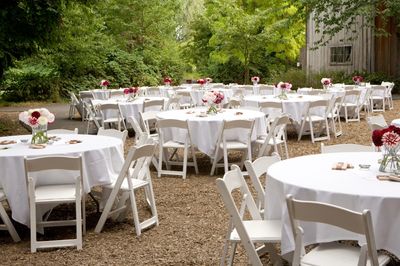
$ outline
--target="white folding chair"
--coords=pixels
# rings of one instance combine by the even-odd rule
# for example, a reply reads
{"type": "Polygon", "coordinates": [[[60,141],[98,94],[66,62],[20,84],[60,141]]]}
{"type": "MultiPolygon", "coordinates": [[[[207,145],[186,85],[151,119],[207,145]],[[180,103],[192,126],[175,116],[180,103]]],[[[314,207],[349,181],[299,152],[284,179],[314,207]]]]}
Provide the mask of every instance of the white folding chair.
{"type": "Polygon", "coordinates": [[[224,167],[225,172],[228,172],[229,163],[228,160],[228,150],[234,150],[243,151],[242,159],[240,164],[241,168],[245,159],[251,160],[252,155],[251,150],[251,135],[253,130],[254,124],[254,120],[234,120],[228,121],[224,120],[222,126],[219,131],[219,136],[215,148],[215,155],[213,159],[212,157],[213,162],[211,171],[210,175],[214,175],[216,167],[224,167]],[[235,138],[237,139],[231,139],[227,136],[235,131],[246,134],[243,139],[235,138]],[[223,153],[223,164],[219,164],[218,162],[221,158],[221,149],[223,153]]]}
{"type": "Polygon", "coordinates": [[[346,152],[373,152],[374,150],[373,146],[362,145],[358,144],[342,144],[330,145],[326,145],[323,143],[321,143],[321,153],[327,153],[346,152]]]}
{"type": "Polygon", "coordinates": [[[73,129],[75,130],[61,129],[52,129],[47,131],[48,134],[78,134],[79,131],[78,128],[73,129]]]}
{"type": "Polygon", "coordinates": [[[293,199],[293,195],[288,195],[286,199],[288,211],[295,243],[295,249],[292,264],[293,266],[306,265],[340,265],[342,266],[353,265],[363,266],[370,265],[376,266],[381,265],[385,265],[390,261],[390,257],[384,254],[378,254],[376,249],[375,238],[370,210],[365,210],[362,212],[357,212],[334,205],[312,201],[302,201],[293,199]],[[307,233],[300,225],[300,221],[328,224],[334,226],[365,236],[366,243],[360,248],[335,242],[321,243],[306,254],[303,241],[303,234],[307,233]]]}
{"type": "Polygon", "coordinates": [[[7,200],[6,196],[0,184],[0,217],[3,222],[3,224],[0,224],[0,230],[7,230],[10,234],[14,242],[18,242],[21,241],[21,240],[16,230],[3,205],[3,202],[7,200]]]}
{"type": "Polygon", "coordinates": [[[272,85],[259,85],[259,94],[262,95],[274,95],[274,86],[272,85]]]}
{"type": "Polygon", "coordinates": [[[360,120],[360,103],[359,103],[361,91],[359,90],[346,90],[344,98],[342,105],[342,107],[344,110],[344,112],[346,123],[351,122],[357,121],[358,123],[360,120]]]}
{"type": "Polygon", "coordinates": [[[118,130],[121,130],[121,124],[124,129],[126,129],[126,126],[118,104],[110,103],[106,103],[108,104],[103,104],[99,105],[100,112],[102,117],[102,127],[105,128],[105,123],[112,124],[116,124],[118,130]]]}
{"type": "Polygon", "coordinates": [[[381,114],[380,114],[376,116],[370,116],[366,118],[369,127],[371,131],[375,130],[376,129],[382,129],[387,127],[388,125],[383,115],[381,114]]]}
{"type": "Polygon", "coordinates": [[[267,126],[269,126],[270,122],[271,124],[275,118],[281,116],[281,115],[283,112],[283,106],[282,101],[263,101],[258,103],[259,110],[267,115],[267,122],[268,122],[267,126]]]}
{"type": "Polygon", "coordinates": [[[69,115],[69,119],[71,119],[75,116],[75,112],[78,111],[83,120],[84,117],[81,103],[80,102],[76,96],[73,92],[69,92],[70,100],[69,115]]]}
{"type": "Polygon", "coordinates": [[[155,144],[145,144],[140,146],[135,146],[131,148],[126,158],[125,162],[117,179],[111,184],[102,188],[111,191],[101,216],[95,228],[96,234],[101,232],[108,217],[116,217],[120,216],[119,219],[125,218],[126,211],[130,206],[132,213],[135,227],[136,235],[140,237],[142,230],[154,225],[158,226],[159,222],[149,168],[149,164],[155,150],[155,144]],[[144,189],[146,201],[150,208],[151,212],[151,217],[141,222],[140,223],[136,200],[135,191],[141,188],[144,189]],[[120,191],[122,194],[118,201],[117,196],[120,191]],[[129,197],[129,204],[126,203],[129,197]]]}
{"type": "Polygon", "coordinates": [[[175,97],[170,97],[167,103],[166,110],[179,110],[181,108],[180,105],[180,96],[173,96],[175,97]]]}
{"type": "Polygon", "coordinates": [[[236,109],[241,107],[241,99],[239,98],[230,98],[228,103],[226,107],[229,109],[236,109]]]}
{"type": "Polygon", "coordinates": [[[120,98],[124,97],[124,93],[123,90],[111,90],[110,93],[110,98],[120,98]]]}
{"type": "Polygon", "coordinates": [[[149,111],[145,112],[141,112],[139,113],[141,118],[142,126],[144,130],[149,136],[153,137],[157,137],[158,135],[157,131],[156,133],[156,128],[157,114],[160,112],[158,111],[149,111]]]}
{"type": "Polygon", "coordinates": [[[192,108],[196,106],[196,101],[193,97],[190,91],[186,91],[178,90],[176,93],[177,96],[180,97],[180,107],[184,109],[192,108]]]}
{"type": "Polygon", "coordinates": [[[146,96],[161,96],[160,89],[159,87],[148,87],[147,90],[146,94],[148,95],[146,96]]]}
{"type": "Polygon", "coordinates": [[[231,266],[236,252],[236,247],[238,243],[242,243],[247,253],[250,265],[262,265],[258,252],[268,250],[272,262],[279,265],[281,261],[273,245],[279,243],[281,238],[281,220],[263,220],[240,170],[238,166],[232,166],[232,170],[225,173],[223,178],[218,178],[216,181],[218,190],[230,217],[228,230],[220,264],[225,265],[226,261],[226,257],[229,247],[232,243],[230,258],[227,264],[231,266]],[[234,201],[232,194],[239,192],[240,201],[238,205],[234,201]],[[244,220],[244,215],[246,210],[250,213],[251,220],[244,220]],[[254,244],[262,244],[265,245],[257,249],[254,244]]]}
{"type": "Polygon", "coordinates": [[[392,91],[393,89],[395,84],[392,82],[383,82],[380,84],[386,87],[385,100],[387,103],[390,110],[393,109],[393,104],[392,91]]]}
{"type": "Polygon", "coordinates": [[[328,122],[331,126],[335,139],[336,138],[341,135],[342,135],[342,127],[340,119],[340,111],[343,103],[344,97],[345,96],[339,96],[337,97],[332,99],[330,103],[331,106],[329,108],[330,112],[328,114],[327,119],[328,117],[328,122]],[[337,127],[338,124],[338,129],[337,127]]]}
{"type": "Polygon", "coordinates": [[[145,100],[143,103],[143,108],[142,112],[153,111],[163,111],[164,109],[164,99],[156,100],[157,99],[153,99],[151,100],[145,100]]]}
{"type": "Polygon", "coordinates": [[[311,137],[312,143],[316,142],[314,141],[329,140],[330,138],[330,133],[328,121],[329,107],[329,100],[317,100],[319,101],[309,102],[308,107],[303,114],[301,126],[298,137],[299,142],[301,138],[306,129],[306,125],[308,124],[309,130],[311,137]],[[319,135],[325,130],[327,136],[320,136],[316,137],[314,134],[314,123],[318,123],[319,128],[318,135],[319,135]]]}
{"type": "Polygon", "coordinates": [[[385,86],[379,85],[373,85],[371,89],[372,89],[370,98],[371,104],[371,110],[372,112],[381,111],[385,112],[385,108],[386,104],[385,105],[386,96],[386,92],[387,88],[385,86]]]}
{"type": "Polygon", "coordinates": [[[186,179],[187,171],[187,166],[194,166],[196,174],[198,174],[198,169],[194,146],[192,143],[188,125],[187,121],[178,120],[174,119],[163,119],[157,121],[157,127],[159,134],[159,142],[158,177],[161,177],[162,174],[169,175],[180,175],[184,179],[186,179]],[[183,131],[185,138],[184,142],[179,142],[172,139],[166,139],[165,132],[166,131],[171,129],[175,128],[183,131]],[[173,153],[171,157],[176,154],[177,149],[183,149],[184,153],[183,162],[171,161],[169,156],[168,149],[174,149],[173,153]],[[167,169],[169,169],[169,165],[182,165],[182,171],[171,170],[163,170],[162,165],[163,159],[164,157],[167,169]],[[188,154],[189,148],[194,162],[188,162],[188,154]]]}
{"type": "Polygon", "coordinates": [[[79,249],[82,249],[82,226],[84,235],[86,231],[85,204],[85,195],[83,188],[82,160],[81,156],[76,157],[64,156],[56,156],[52,157],[47,157],[25,158],[25,174],[28,187],[30,214],[31,246],[31,252],[36,252],[38,248],[50,248],[75,246],[79,249]],[[36,206],[44,204],[61,204],[63,203],[75,203],[76,220],[71,220],[41,221],[41,218],[37,219],[36,206]],[[36,232],[37,234],[37,226],[49,227],[58,226],[71,226],[76,225],[76,239],[45,241],[37,241],[36,232]],[[55,173],[54,180],[54,184],[40,185],[35,184],[37,179],[32,177],[33,172],[40,175],[40,171],[55,170],[68,171],[76,173],[73,183],[61,184],[57,184],[58,173],[55,173]]]}
{"type": "Polygon", "coordinates": [[[114,129],[105,129],[102,127],[100,127],[97,133],[97,135],[104,136],[114,137],[122,140],[123,146],[124,146],[126,139],[128,135],[128,131],[126,130],[122,131],[122,132],[118,130],[114,129]]]}
{"type": "Polygon", "coordinates": [[[242,89],[244,95],[253,95],[254,93],[254,89],[253,85],[243,85],[239,87],[242,89]]]}
{"type": "Polygon", "coordinates": [[[97,129],[101,127],[101,125],[100,124],[102,120],[102,118],[100,115],[96,115],[96,112],[92,104],[88,102],[83,102],[83,106],[85,111],[87,123],[86,132],[87,135],[89,133],[89,129],[92,121],[96,128],[97,129]]]}
{"type": "Polygon", "coordinates": [[[273,152],[271,156],[263,156],[258,158],[252,162],[248,160],[244,162],[247,172],[251,179],[253,186],[257,193],[257,203],[259,211],[263,215],[264,211],[265,195],[264,185],[262,183],[260,179],[264,176],[264,182],[267,177],[267,172],[270,166],[276,162],[280,161],[281,157],[277,153],[273,152]]]}
{"type": "Polygon", "coordinates": [[[289,155],[287,146],[286,127],[290,120],[287,114],[281,114],[280,116],[275,118],[275,119],[269,126],[266,135],[258,137],[254,143],[259,145],[258,154],[257,158],[266,155],[269,151],[269,147],[273,147],[275,152],[279,154],[283,157],[282,145],[284,146],[286,159],[288,159],[289,155]],[[277,148],[279,144],[279,149],[277,148]]]}

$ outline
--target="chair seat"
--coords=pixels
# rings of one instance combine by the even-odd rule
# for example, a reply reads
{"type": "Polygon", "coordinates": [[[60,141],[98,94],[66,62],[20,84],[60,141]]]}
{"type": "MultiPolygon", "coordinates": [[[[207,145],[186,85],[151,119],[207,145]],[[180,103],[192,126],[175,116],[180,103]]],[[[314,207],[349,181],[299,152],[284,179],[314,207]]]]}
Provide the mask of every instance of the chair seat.
{"type": "MultiPolygon", "coordinates": [[[[184,148],[186,144],[175,141],[171,140],[169,141],[168,141],[164,143],[163,144],[163,148],[184,148]]],[[[188,145],[189,147],[191,146],[189,145],[188,145]]]]}
{"type": "MultiPolygon", "coordinates": [[[[344,266],[349,265],[357,265],[359,260],[360,252],[360,248],[341,244],[334,242],[327,243],[321,244],[308,253],[304,255],[301,261],[301,265],[315,265],[334,266],[339,265],[344,266]]],[[[379,265],[384,265],[389,262],[390,258],[389,256],[382,254],[378,254],[378,259],[379,265]]],[[[371,265],[368,260],[367,265],[371,265]]]]}
{"type": "MultiPolygon", "coordinates": [[[[137,189],[138,188],[143,187],[149,184],[147,181],[142,180],[134,178],[131,178],[132,186],[133,184],[133,189],[137,189]]],[[[124,179],[124,180],[121,185],[120,189],[122,190],[129,191],[129,188],[127,179],[124,179]]],[[[116,180],[111,184],[109,184],[103,187],[105,187],[111,189],[113,189],[115,185],[116,180]]]]}
{"type": "MultiPolygon", "coordinates": [[[[255,139],[255,143],[262,145],[264,144],[266,136],[263,136],[259,137],[256,141],[255,139]]],[[[276,137],[275,142],[277,145],[285,143],[284,142],[284,140],[277,138],[276,137]]],[[[270,145],[274,145],[274,142],[272,138],[271,138],[268,143],[270,145]]]]}
{"type": "MultiPolygon", "coordinates": [[[[281,236],[281,229],[282,225],[280,220],[251,220],[247,221],[243,221],[244,226],[252,242],[272,242],[272,243],[276,242],[280,242],[281,236]]],[[[240,241],[240,238],[235,228],[230,235],[230,241],[240,241]]]]}
{"type": "Polygon", "coordinates": [[[118,123],[119,119],[118,121],[118,118],[110,118],[106,119],[102,122],[107,123],[118,123]]]}
{"type": "Polygon", "coordinates": [[[59,201],[68,202],[72,202],[76,201],[75,194],[76,189],[75,184],[66,184],[64,185],[53,185],[39,186],[35,188],[35,201],[36,203],[47,202],[61,202],[59,201]]]}
{"type": "Polygon", "coordinates": [[[307,120],[305,121],[310,121],[310,119],[311,117],[311,121],[315,122],[316,121],[325,121],[325,118],[322,116],[315,115],[311,115],[309,118],[308,115],[305,119],[307,120]]]}
{"type": "MultiPolygon", "coordinates": [[[[247,149],[248,147],[248,145],[244,143],[237,141],[226,141],[227,150],[228,149],[247,149]]],[[[223,149],[223,146],[224,148],[222,141],[220,144],[220,148],[223,149]]]]}

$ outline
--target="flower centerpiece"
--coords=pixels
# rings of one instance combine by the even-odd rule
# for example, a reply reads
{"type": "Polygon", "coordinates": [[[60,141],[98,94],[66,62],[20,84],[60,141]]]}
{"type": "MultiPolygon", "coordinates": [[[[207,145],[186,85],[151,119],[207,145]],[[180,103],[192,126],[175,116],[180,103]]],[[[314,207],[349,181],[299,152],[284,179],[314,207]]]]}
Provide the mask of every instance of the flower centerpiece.
{"type": "Polygon", "coordinates": [[[212,83],[213,79],[209,77],[208,77],[205,79],[206,81],[207,86],[208,84],[212,83]]]}
{"type": "Polygon", "coordinates": [[[102,80],[100,83],[101,88],[105,90],[107,89],[107,88],[110,84],[110,82],[106,80],[102,80]]]}
{"type": "Polygon", "coordinates": [[[206,82],[206,80],[204,79],[199,79],[198,78],[197,83],[201,85],[202,88],[206,82]]]}
{"type": "Polygon", "coordinates": [[[128,98],[127,101],[133,101],[136,97],[138,93],[139,89],[138,87],[133,87],[129,88],[125,88],[123,91],[124,93],[127,97],[128,98]]]}
{"type": "Polygon", "coordinates": [[[165,86],[170,86],[172,82],[172,79],[169,77],[165,77],[163,81],[164,81],[165,86]]]}
{"type": "Polygon", "coordinates": [[[288,82],[279,82],[276,86],[276,88],[280,90],[280,94],[277,97],[283,100],[287,100],[288,99],[287,92],[289,92],[291,90],[292,86],[292,84],[288,82]]]}
{"type": "Polygon", "coordinates": [[[45,108],[41,108],[37,109],[30,109],[19,114],[19,120],[32,128],[32,137],[31,144],[40,144],[47,143],[48,139],[47,134],[47,127],[48,123],[54,122],[55,118],[54,114],[49,112],[49,110],[45,108]]]}
{"type": "Polygon", "coordinates": [[[360,85],[361,82],[363,82],[364,78],[361,76],[356,75],[355,77],[354,75],[352,79],[353,81],[357,86],[360,85]]]}
{"type": "Polygon", "coordinates": [[[326,89],[330,86],[332,85],[332,79],[330,78],[322,78],[321,80],[321,84],[322,84],[324,89],[326,89]]]}
{"type": "Polygon", "coordinates": [[[208,107],[207,114],[216,114],[218,111],[217,106],[221,103],[224,98],[224,94],[222,92],[218,91],[208,91],[206,92],[205,92],[202,98],[203,103],[207,105],[208,107]]]}
{"type": "Polygon", "coordinates": [[[252,78],[251,76],[251,80],[253,84],[253,85],[257,85],[259,83],[260,79],[258,76],[253,76],[252,78]]]}
{"type": "Polygon", "coordinates": [[[400,128],[392,125],[388,127],[383,129],[374,130],[372,134],[372,140],[375,146],[379,148],[382,146],[383,157],[381,161],[379,171],[384,172],[393,172],[399,169],[400,163],[400,158],[397,153],[400,148],[400,128]]]}

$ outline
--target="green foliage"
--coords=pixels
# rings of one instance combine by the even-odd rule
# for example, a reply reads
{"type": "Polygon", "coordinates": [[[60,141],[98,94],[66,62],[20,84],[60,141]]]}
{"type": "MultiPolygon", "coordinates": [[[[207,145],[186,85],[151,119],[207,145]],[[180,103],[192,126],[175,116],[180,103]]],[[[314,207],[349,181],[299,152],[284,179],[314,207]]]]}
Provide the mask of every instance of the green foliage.
{"type": "Polygon", "coordinates": [[[59,73],[54,65],[43,65],[40,61],[30,60],[23,60],[25,61],[20,61],[16,67],[9,68],[5,73],[4,92],[3,97],[8,100],[15,101],[42,100],[58,100],[58,93],[57,86],[59,78],[59,73]]]}

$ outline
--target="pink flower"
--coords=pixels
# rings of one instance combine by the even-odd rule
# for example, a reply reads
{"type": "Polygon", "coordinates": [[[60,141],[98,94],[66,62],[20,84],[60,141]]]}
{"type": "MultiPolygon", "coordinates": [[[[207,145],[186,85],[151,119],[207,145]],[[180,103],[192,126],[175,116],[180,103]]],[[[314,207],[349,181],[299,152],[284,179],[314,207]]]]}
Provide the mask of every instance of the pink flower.
{"type": "Polygon", "coordinates": [[[385,146],[389,148],[393,148],[397,146],[399,144],[400,140],[400,136],[396,133],[392,131],[390,131],[385,133],[384,133],[382,137],[382,141],[385,146]]]}
{"type": "Polygon", "coordinates": [[[328,78],[322,78],[321,81],[322,85],[327,86],[331,85],[332,83],[332,79],[328,78]]]}
{"type": "Polygon", "coordinates": [[[357,84],[361,82],[363,82],[363,80],[364,80],[362,76],[355,76],[352,78],[353,82],[355,82],[357,84]]]}
{"type": "Polygon", "coordinates": [[[292,84],[288,82],[280,82],[275,86],[278,88],[282,90],[289,91],[290,91],[291,87],[292,89],[292,84]]]}
{"type": "Polygon", "coordinates": [[[164,82],[166,85],[170,85],[172,83],[172,79],[170,77],[166,77],[164,78],[164,82]]]}
{"type": "Polygon", "coordinates": [[[254,83],[258,83],[260,80],[261,79],[257,76],[253,76],[252,78],[251,76],[251,81],[254,83]]]}
{"type": "Polygon", "coordinates": [[[110,85],[109,81],[105,80],[102,80],[100,84],[100,86],[106,87],[110,85]]]}
{"type": "Polygon", "coordinates": [[[28,119],[28,121],[31,126],[35,126],[38,125],[38,119],[36,117],[30,116],[28,119]]]}
{"type": "Polygon", "coordinates": [[[136,94],[138,92],[139,88],[137,87],[131,87],[130,90],[130,92],[136,94]]]}

